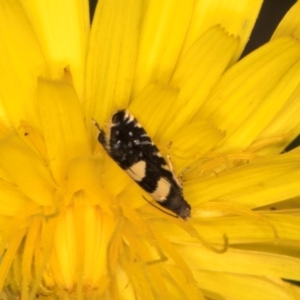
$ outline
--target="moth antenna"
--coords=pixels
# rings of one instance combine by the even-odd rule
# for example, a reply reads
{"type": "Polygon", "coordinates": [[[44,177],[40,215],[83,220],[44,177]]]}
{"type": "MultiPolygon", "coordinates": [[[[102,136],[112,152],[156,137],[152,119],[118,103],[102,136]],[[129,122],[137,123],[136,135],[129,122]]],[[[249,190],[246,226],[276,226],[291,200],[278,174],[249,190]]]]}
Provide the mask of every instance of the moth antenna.
{"type": "Polygon", "coordinates": [[[183,180],[183,176],[185,172],[191,169],[190,167],[185,167],[181,172],[179,176],[179,180],[182,186],[183,180]]]}
{"type": "Polygon", "coordinates": [[[103,131],[99,125],[96,121],[96,120],[92,118],[92,121],[93,123],[100,132],[102,132],[103,131]]]}
{"type": "Polygon", "coordinates": [[[159,207],[155,205],[145,197],[142,195],[143,198],[152,206],[164,213],[170,216],[175,218],[179,218],[176,214],[176,216],[172,214],[167,212],[159,207]]]}

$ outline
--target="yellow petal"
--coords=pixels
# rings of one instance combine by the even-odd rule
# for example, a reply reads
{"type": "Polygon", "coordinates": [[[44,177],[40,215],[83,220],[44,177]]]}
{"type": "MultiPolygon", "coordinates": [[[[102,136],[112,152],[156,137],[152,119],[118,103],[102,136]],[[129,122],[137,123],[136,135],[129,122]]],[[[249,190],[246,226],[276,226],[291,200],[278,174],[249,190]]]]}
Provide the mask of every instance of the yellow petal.
{"type": "Polygon", "coordinates": [[[88,1],[78,0],[56,0],[58,1],[20,0],[24,8],[40,44],[49,68],[52,79],[61,79],[63,70],[68,66],[71,72],[75,88],[79,96],[79,100],[83,100],[83,88],[85,72],[86,48],[87,40],[89,33],[88,1]]]}
{"type": "MultiPolygon", "coordinates": [[[[102,164],[101,173],[101,179],[100,183],[101,187],[105,189],[112,196],[119,196],[126,188],[130,190],[132,188],[132,184],[135,185],[135,184],[131,178],[109,157],[108,158],[106,153],[106,157],[104,159],[104,163],[102,164]]],[[[131,204],[133,201],[133,196],[131,193],[131,197],[127,198],[127,202],[128,200],[131,204]]]]}
{"type": "Polygon", "coordinates": [[[12,125],[8,115],[7,111],[4,106],[4,103],[1,97],[0,95],[0,97],[0,135],[0,140],[5,137],[9,135],[12,131],[13,126],[12,125]]]}
{"type": "MultiPolygon", "coordinates": [[[[191,204],[197,205],[198,203],[220,199],[223,201],[228,201],[246,206],[252,208],[261,206],[291,198],[299,195],[299,172],[300,159],[299,154],[288,153],[283,155],[261,159],[241,167],[232,169],[217,176],[212,178],[198,178],[198,180],[188,181],[184,184],[186,198],[195,201],[191,204]]],[[[189,177],[195,170],[191,170],[188,175],[189,177]]]]}
{"type": "Polygon", "coordinates": [[[102,288],[102,293],[109,281],[105,280],[106,286],[98,283],[105,279],[107,272],[107,246],[113,230],[113,223],[111,219],[106,217],[100,208],[85,205],[82,196],[78,195],[75,200],[75,205],[68,208],[60,217],[56,228],[55,239],[55,251],[51,259],[51,264],[53,277],[59,286],[70,291],[75,290],[78,282],[83,289],[88,288],[89,290],[98,289],[102,285],[102,288]]]}
{"type": "Polygon", "coordinates": [[[196,113],[203,104],[212,89],[218,81],[220,77],[228,66],[236,49],[239,44],[239,39],[235,38],[231,36],[221,28],[216,26],[204,33],[199,38],[191,47],[187,53],[180,59],[170,82],[170,84],[179,87],[180,91],[179,95],[172,105],[177,112],[176,119],[177,122],[167,129],[176,132],[180,126],[184,126],[196,113]]]}
{"type": "MultiPolygon", "coordinates": [[[[201,269],[212,271],[229,272],[259,276],[264,276],[277,278],[280,277],[293,280],[299,280],[300,276],[299,267],[300,259],[295,257],[290,257],[274,253],[272,251],[276,252],[276,247],[274,244],[267,248],[268,252],[249,250],[229,249],[226,253],[219,255],[195,245],[183,245],[179,244],[177,249],[190,265],[197,269],[197,266],[201,266],[201,269]]],[[[246,247],[251,248],[248,244],[246,247]]]]}
{"type": "MultiPolygon", "coordinates": [[[[265,149],[259,150],[259,154],[274,154],[281,153],[290,143],[293,140],[299,135],[300,129],[300,123],[298,118],[300,109],[300,83],[290,96],[286,95],[288,98],[286,102],[278,114],[274,116],[273,120],[269,124],[257,138],[258,143],[260,141],[267,146],[268,140],[278,139],[278,143],[270,143],[270,147],[265,147],[265,149]]],[[[286,75],[286,80],[290,80],[294,76],[296,75],[297,70],[291,70],[290,76],[286,75]],[[295,74],[291,73],[295,71],[295,74]]],[[[284,81],[283,84],[289,84],[284,81]]],[[[297,64],[299,69],[299,61],[297,64]]]]}
{"type": "Polygon", "coordinates": [[[20,230],[13,236],[11,242],[10,240],[10,245],[3,258],[2,259],[0,267],[0,289],[2,292],[5,280],[10,268],[11,264],[15,258],[18,249],[26,232],[26,230],[22,229],[24,230],[20,230]]]}
{"type": "Polygon", "coordinates": [[[47,149],[49,162],[54,177],[57,183],[63,183],[66,179],[67,167],[72,159],[78,156],[86,156],[90,154],[86,132],[81,109],[78,98],[73,88],[69,85],[65,83],[52,81],[40,80],[38,87],[38,100],[40,115],[44,137],[47,149]]]}
{"type": "MultiPolygon", "coordinates": [[[[243,244],[246,242],[270,242],[275,244],[274,235],[269,225],[265,222],[260,222],[256,220],[239,216],[229,217],[225,216],[221,218],[215,218],[206,222],[201,222],[201,218],[195,226],[204,233],[206,237],[210,239],[221,230],[229,234],[230,239],[230,243],[237,244],[243,244]],[[215,233],[206,235],[206,231],[212,222],[213,222],[215,233]],[[200,228],[204,225],[203,229],[200,228]]],[[[272,213],[266,213],[259,211],[262,215],[276,227],[277,233],[279,238],[278,242],[279,244],[283,241],[293,241],[297,242],[300,225],[299,217],[291,215],[288,210],[282,210],[272,213]]]]}
{"type": "Polygon", "coordinates": [[[144,128],[152,139],[160,138],[165,131],[169,128],[173,126],[174,121],[176,112],[172,104],[174,103],[178,95],[178,89],[168,86],[153,84],[151,84],[144,89],[131,103],[128,109],[129,109],[130,113],[136,117],[139,122],[144,128]]]}
{"type": "Polygon", "coordinates": [[[142,20],[140,40],[139,52],[136,70],[136,79],[134,83],[134,91],[135,95],[143,89],[148,84],[157,79],[162,83],[167,83],[169,80],[177,60],[188,29],[191,17],[193,12],[194,0],[190,0],[183,2],[179,0],[164,1],[158,0],[152,0],[147,3],[146,9],[142,20]]]}
{"type": "MultiPolygon", "coordinates": [[[[271,243],[274,245],[285,241],[292,241],[297,243],[298,239],[298,233],[300,229],[300,222],[299,217],[290,215],[288,210],[282,210],[273,213],[271,212],[266,213],[259,211],[258,212],[261,219],[241,216],[227,216],[232,212],[228,211],[226,216],[224,211],[220,211],[222,217],[213,217],[205,215],[206,211],[202,210],[200,217],[195,216],[191,221],[192,225],[196,228],[203,238],[210,243],[219,244],[221,239],[221,236],[224,232],[228,236],[230,245],[249,245],[249,243],[271,243]],[[269,224],[265,220],[273,224],[276,229],[279,238],[276,240],[273,232],[269,224]]],[[[163,235],[168,237],[171,242],[176,243],[179,241],[184,244],[191,243],[195,244],[195,239],[178,228],[178,226],[163,219],[153,219],[151,222],[154,229],[160,231],[163,235]]],[[[290,252],[291,255],[292,250],[284,250],[290,252]]]]}
{"type": "Polygon", "coordinates": [[[263,1],[259,0],[250,0],[242,1],[228,0],[230,1],[217,0],[209,1],[203,0],[195,2],[194,12],[185,43],[185,46],[182,52],[184,54],[191,46],[195,42],[199,36],[209,28],[215,25],[219,25],[224,28],[231,34],[240,37],[240,41],[239,46],[232,58],[232,63],[237,61],[245,46],[249,39],[249,37],[256,21],[258,15],[263,1]]]}
{"type": "Polygon", "coordinates": [[[29,199],[19,190],[14,186],[4,181],[1,181],[0,188],[0,209],[1,215],[14,216],[28,203],[29,199]]]}
{"type": "Polygon", "coordinates": [[[1,158],[0,165],[9,175],[13,181],[20,189],[26,195],[40,205],[48,206],[53,204],[54,191],[55,186],[50,175],[47,170],[42,159],[34,152],[17,136],[13,136],[8,139],[0,143],[0,152],[1,158]]]}
{"type": "Polygon", "coordinates": [[[197,121],[199,122],[194,122],[182,128],[176,133],[171,137],[169,137],[170,141],[172,142],[170,146],[170,158],[175,169],[177,174],[185,168],[192,168],[195,162],[213,148],[221,141],[224,136],[224,134],[208,122],[202,121],[197,121]]]}
{"type": "Polygon", "coordinates": [[[47,219],[42,219],[39,237],[35,242],[34,249],[34,261],[33,268],[35,276],[33,276],[29,291],[25,294],[29,294],[28,299],[32,299],[36,294],[37,290],[41,288],[42,292],[50,288],[54,285],[52,280],[48,280],[49,276],[48,269],[49,271],[49,266],[45,271],[45,265],[49,263],[50,257],[53,253],[54,250],[53,247],[55,240],[54,236],[57,225],[56,227],[57,222],[57,218],[49,218],[47,219]],[[47,279],[47,283],[50,285],[45,287],[41,283],[41,279],[42,277],[47,279]],[[44,272],[48,275],[43,276],[44,272]]]}
{"type": "MultiPolygon", "coordinates": [[[[72,160],[68,168],[68,178],[67,185],[64,196],[65,201],[65,205],[68,206],[74,201],[73,196],[77,193],[83,193],[85,196],[89,204],[95,204],[101,205],[101,209],[106,213],[110,215],[111,211],[109,208],[111,201],[110,195],[105,192],[106,185],[105,184],[106,182],[101,175],[102,175],[103,171],[103,160],[89,157],[80,157],[72,160]]],[[[112,183],[116,186],[116,180],[112,183]]]]}
{"type": "MultiPolygon", "coordinates": [[[[266,278],[265,276],[257,277],[246,275],[227,273],[201,271],[197,271],[195,275],[202,289],[210,291],[214,296],[215,294],[221,295],[226,299],[236,299],[251,300],[255,299],[266,300],[286,300],[297,299],[293,290],[290,284],[278,279],[266,278]],[[232,284],[234,281],[234,287],[232,284]]],[[[209,291],[207,295],[210,295],[209,291]]]]}
{"type": "MultiPolygon", "coordinates": [[[[0,121],[0,140],[9,135],[12,131],[12,129],[7,124],[2,121],[0,121]]],[[[1,111],[1,107],[0,109],[1,111]]]]}
{"type": "Polygon", "coordinates": [[[27,298],[28,288],[29,283],[32,279],[32,275],[31,275],[33,259],[36,243],[36,242],[39,237],[39,233],[41,229],[41,219],[37,217],[34,217],[29,227],[26,238],[24,249],[24,253],[22,263],[22,298],[25,299],[27,298]]]}
{"type": "Polygon", "coordinates": [[[300,3],[296,2],[293,6],[287,13],[282,20],[278,26],[271,39],[275,39],[283,36],[287,36],[289,35],[294,37],[298,39],[299,41],[300,35],[300,26],[299,21],[300,7],[300,3]]]}
{"type": "Polygon", "coordinates": [[[252,1],[250,0],[237,3],[236,1],[222,1],[218,0],[210,1],[157,1],[149,1],[143,20],[141,32],[141,39],[138,57],[134,95],[136,95],[148,84],[156,80],[159,82],[166,83],[170,80],[177,62],[180,57],[186,53],[203,33],[213,26],[218,25],[225,28],[230,34],[241,37],[241,42],[232,55],[232,62],[237,60],[245,45],[248,39],[258,14],[262,1],[260,0],[252,1]]]}
{"type": "Polygon", "coordinates": [[[227,136],[219,150],[224,149],[236,149],[247,148],[280,111],[299,84],[300,68],[300,43],[291,38],[282,38],[274,41],[254,52],[239,62],[226,73],[222,77],[218,85],[214,90],[204,106],[195,118],[199,118],[204,117],[209,118],[223,130],[226,130],[227,136]]]}
{"type": "Polygon", "coordinates": [[[8,116],[16,128],[19,125],[20,119],[26,119],[30,124],[37,125],[38,123],[35,91],[36,87],[36,78],[40,75],[47,75],[46,71],[45,62],[39,45],[33,32],[29,22],[23,10],[18,1],[1,1],[0,4],[0,63],[1,67],[0,88],[1,100],[8,116]]]}
{"type": "Polygon", "coordinates": [[[139,30],[139,26],[142,2],[141,0],[134,0],[118,1],[104,0],[99,2],[93,21],[90,42],[90,51],[88,57],[88,65],[86,87],[86,104],[87,118],[93,117],[101,124],[112,114],[114,110],[126,107],[129,101],[131,92],[135,65],[139,30]]]}

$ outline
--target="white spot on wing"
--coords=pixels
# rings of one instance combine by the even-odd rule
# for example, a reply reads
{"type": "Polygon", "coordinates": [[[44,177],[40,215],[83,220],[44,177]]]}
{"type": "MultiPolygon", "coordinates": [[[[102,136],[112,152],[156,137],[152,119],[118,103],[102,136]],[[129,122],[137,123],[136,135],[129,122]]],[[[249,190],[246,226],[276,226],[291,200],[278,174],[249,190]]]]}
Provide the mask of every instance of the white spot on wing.
{"type": "Polygon", "coordinates": [[[143,160],[141,160],[133,165],[128,169],[126,171],[127,174],[134,180],[139,182],[140,181],[145,177],[146,169],[146,162],[143,160]]]}
{"type": "Polygon", "coordinates": [[[153,198],[155,200],[159,202],[161,202],[165,201],[169,193],[171,186],[169,182],[164,178],[160,178],[160,180],[158,181],[156,190],[152,193],[150,194],[153,198]]]}

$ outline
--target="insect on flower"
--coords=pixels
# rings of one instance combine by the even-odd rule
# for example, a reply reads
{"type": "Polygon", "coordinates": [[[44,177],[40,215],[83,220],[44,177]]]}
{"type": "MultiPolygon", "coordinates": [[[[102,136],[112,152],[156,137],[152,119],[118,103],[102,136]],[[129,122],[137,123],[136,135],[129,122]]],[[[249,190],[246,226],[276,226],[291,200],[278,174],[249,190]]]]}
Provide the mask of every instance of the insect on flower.
{"type": "Polygon", "coordinates": [[[95,121],[95,124],[100,132],[98,138],[99,141],[109,155],[127,174],[159,204],[165,208],[171,210],[179,217],[185,220],[190,217],[191,211],[191,206],[183,199],[182,186],[174,173],[170,163],[167,163],[143,127],[138,123],[137,119],[126,110],[118,110],[112,117],[106,134],[95,121]]]}

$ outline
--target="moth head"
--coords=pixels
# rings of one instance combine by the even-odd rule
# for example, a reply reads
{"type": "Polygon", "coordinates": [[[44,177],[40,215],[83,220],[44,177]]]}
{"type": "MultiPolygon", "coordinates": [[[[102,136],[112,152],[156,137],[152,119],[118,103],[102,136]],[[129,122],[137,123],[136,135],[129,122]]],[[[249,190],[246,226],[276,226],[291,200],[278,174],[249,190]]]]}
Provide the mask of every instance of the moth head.
{"type": "Polygon", "coordinates": [[[175,193],[171,193],[171,197],[170,194],[168,198],[165,202],[160,202],[161,205],[166,208],[174,212],[176,215],[184,220],[186,220],[191,217],[191,207],[183,197],[182,193],[174,190],[175,189],[171,190],[175,193]]]}
{"type": "Polygon", "coordinates": [[[191,206],[183,199],[182,199],[183,201],[181,202],[181,206],[179,207],[175,210],[174,211],[177,215],[179,217],[183,219],[184,220],[186,220],[191,217],[191,206]]]}

